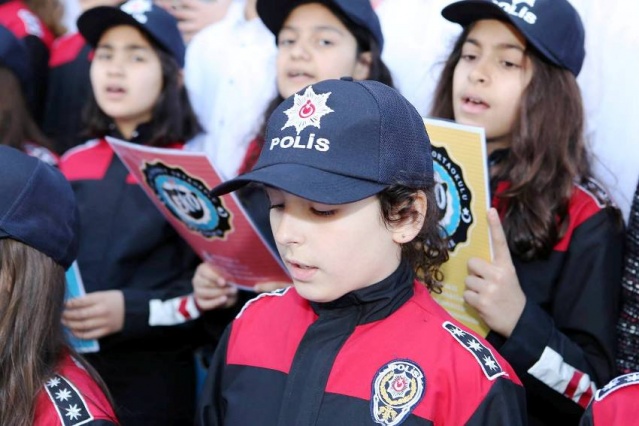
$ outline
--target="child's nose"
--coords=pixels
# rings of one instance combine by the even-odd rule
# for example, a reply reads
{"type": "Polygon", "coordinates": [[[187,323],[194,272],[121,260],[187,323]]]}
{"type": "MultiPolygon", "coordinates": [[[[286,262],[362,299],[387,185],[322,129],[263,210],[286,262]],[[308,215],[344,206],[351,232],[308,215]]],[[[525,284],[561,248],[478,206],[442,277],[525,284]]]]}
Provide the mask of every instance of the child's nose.
{"type": "Polygon", "coordinates": [[[472,82],[479,83],[484,83],[489,81],[490,75],[488,64],[484,61],[479,60],[474,66],[469,74],[469,78],[472,82]]]}
{"type": "Polygon", "coordinates": [[[277,222],[273,224],[273,232],[275,240],[279,245],[288,246],[301,243],[303,240],[301,230],[301,221],[293,215],[287,212],[282,212],[277,222]]]}

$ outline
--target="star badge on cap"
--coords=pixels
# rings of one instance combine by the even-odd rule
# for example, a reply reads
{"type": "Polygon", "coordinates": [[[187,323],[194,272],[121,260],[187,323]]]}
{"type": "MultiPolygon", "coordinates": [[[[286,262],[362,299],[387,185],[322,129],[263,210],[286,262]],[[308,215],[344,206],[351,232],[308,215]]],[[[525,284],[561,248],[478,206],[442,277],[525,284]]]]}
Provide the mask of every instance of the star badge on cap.
{"type": "Polygon", "coordinates": [[[312,86],[309,86],[302,95],[294,94],[294,105],[284,112],[288,118],[286,123],[280,130],[293,126],[296,129],[297,135],[308,126],[314,126],[320,129],[320,119],[324,116],[334,111],[325,104],[332,92],[320,94],[315,93],[312,86]]]}
{"type": "Polygon", "coordinates": [[[145,14],[152,10],[152,4],[150,0],[131,0],[121,5],[121,10],[122,10],[130,15],[135,19],[142,24],[146,23],[148,19],[145,14]]]}

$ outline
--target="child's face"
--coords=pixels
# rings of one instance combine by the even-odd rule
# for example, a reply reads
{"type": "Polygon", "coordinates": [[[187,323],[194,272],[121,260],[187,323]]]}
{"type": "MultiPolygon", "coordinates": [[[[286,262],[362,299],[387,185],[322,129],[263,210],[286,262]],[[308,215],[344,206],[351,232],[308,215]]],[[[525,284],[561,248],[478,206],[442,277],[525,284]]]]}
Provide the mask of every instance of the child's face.
{"type": "Polygon", "coordinates": [[[151,119],[152,111],[161,93],[163,82],[161,64],[158,56],[149,42],[137,28],[122,25],[111,28],[103,34],[96,48],[90,72],[92,86],[97,103],[104,113],[113,119],[121,132],[127,137],[138,125],[151,119]]]}
{"type": "Polygon", "coordinates": [[[530,59],[525,55],[526,41],[512,26],[496,20],[481,20],[474,23],[462,48],[462,55],[455,69],[453,79],[453,105],[455,120],[459,123],[484,127],[488,141],[493,143],[489,145],[489,151],[509,146],[514,123],[518,113],[522,95],[531,80],[533,71],[530,59]]]}
{"type": "Polygon", "coordinates": [[[365,79],[369,76],[370,60],[370,52],[365,52],[357,56],[357,41],[352,34],[327,7],[317,3],[310,3],[295,8],[287,18],[278,36],[277,73],[277,82],[280,95],[285,99],[308,85],[327,79],[333,79],[350,76],[357,80],[365,79]]]}
{"type": "Polygon", "coordinates": [[[277,189],[267,188],[271,206],[270,221],[279,252],[293,280],[293,284],[300,295],[309,300],[319,302],[333,301],[347,293],[378,282],[390,275],[400,265],[401,247],[396,241],[399,233],[384,224],[378,198],[374,196],[357,202],[339,205],[329,205],[312,202],[277,189]]]}

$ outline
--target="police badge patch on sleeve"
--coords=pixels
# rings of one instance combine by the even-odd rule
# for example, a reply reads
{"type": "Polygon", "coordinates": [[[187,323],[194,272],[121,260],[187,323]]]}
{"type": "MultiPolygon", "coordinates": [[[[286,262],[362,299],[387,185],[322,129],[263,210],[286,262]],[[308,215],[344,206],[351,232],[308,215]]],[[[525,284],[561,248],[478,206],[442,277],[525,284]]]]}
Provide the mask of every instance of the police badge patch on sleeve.
{"type": "Polygon", "coordinates": [[[372,417],[376,424],[388,426],[394,426],[402,424],[422,399],[424,395],[426,386],[426,378],[421,368],[413,360],[399,359],[390,362],[381,367],[375,375],[372,385],[372,395],[370,404],[372,417]]]}
{"type": "Polygon", "coordinates": [[[201,181],[185,173],[182,169],[169,167],[159,161],[151,164],[145,163],[143,170],[146,181],[174,217],[179,220],[191,230],[200,234],[207,238],[217,238],[224,239],[226,234],[231,228],[231,215],[224,205],[221,199],[210,194],[210,189],[201,181]]]}
{"type": "Polygon", "coordinates": [[[490,349],[481,343],[477,337],[465,331],[448,321],[445,321],[442,325],[451,335],[461,345],[474,356],[486,376],[490,380],[494,380],[498,377],[507,374],[500,365],[490,349]]]}

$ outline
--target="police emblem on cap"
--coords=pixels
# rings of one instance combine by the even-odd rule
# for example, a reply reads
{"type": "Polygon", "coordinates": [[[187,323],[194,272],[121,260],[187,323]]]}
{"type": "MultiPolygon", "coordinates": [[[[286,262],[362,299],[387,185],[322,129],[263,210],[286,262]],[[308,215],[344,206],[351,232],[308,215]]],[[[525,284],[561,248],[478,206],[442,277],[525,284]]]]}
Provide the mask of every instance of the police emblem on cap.
{"type": "Polygon", "coordinates": [[[479,341],[477,337],[465,331],[448,321],[445,321],[442,325],[455,339],[456,341],[472,354],[482,369],[486,377],[490,380],[494,380],[498,377],[507,374],[500,365],[490,349],[479,341]]]}
{"type": "Polygon", "coordinates": [[[322,117],[334,111],[326,105],[328,99],[332,92],[321,94],[315,94],[312,86],[309,86],[302,95],[294,94],[294,105],[284,112],[288,118],[286,123],[280,130],[293,126],[296,129],[297,135],[308,126],[312,126],[320,128],[320,121],[322,117]]]}
{"type": "Polygon", "coordinates": [[[469,228],[474,221],[471,209],[472,194],[464,179],[462,168],[453,160],[444,147],[433,146],[431,153],[433,161],[436,201],[440,216],[439,223],[446,232],[448,240],[448,249],[453,252],[457,246],[467,241],[469,228]]]}
{"type": "Polygon", "coordinates": [[[120,8],[125,12],[130,15],[135,19],[142,24],[146,23],[148,19],[146,14],[152,10],[152,2],[149,0],[130,0],[122,5],[120,8]]]}
{"type": "Polygon", "coordinates": [[[169,167],[159,161],[152,164],[145,163],[143,171],[147,184],[157,195],[171,213],[175,217],[192,231],[196,232],[207,238],[223,238],[230,229],[231,214],[224,205],[221,199],[210,194],[210,189],[200,180],[185,173],[182,169],[169,167]]]}
{"type": "Polygon", "coordinates": [[[375,376],[372,386],[372,395],[370,404],[372,417],[375,423],[388,426],[396,426],[404,422],[424,396],[426,384],[426,378],[421,368],[414,361],[403,359],[391,361],[380,368],[375,376]]]}

